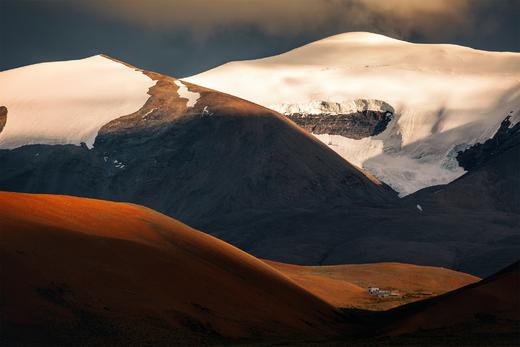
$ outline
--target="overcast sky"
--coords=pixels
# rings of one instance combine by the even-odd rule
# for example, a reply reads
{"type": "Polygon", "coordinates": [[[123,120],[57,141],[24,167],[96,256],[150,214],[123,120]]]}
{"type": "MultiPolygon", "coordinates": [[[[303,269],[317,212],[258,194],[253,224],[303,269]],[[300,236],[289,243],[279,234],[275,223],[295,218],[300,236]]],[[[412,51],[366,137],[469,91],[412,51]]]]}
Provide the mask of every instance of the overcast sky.
{"type": "Polygon", "coordinates": [[[0,0],[0,70],[46,61],[73,59],[104,53],[143,68],[179,77],[185,77],[232,60],[257,58],[276,54],[334,34],[351,31],[369,31],[414,42],[459,44],[479,49],[520,52],[520,0],[0,0]]]}

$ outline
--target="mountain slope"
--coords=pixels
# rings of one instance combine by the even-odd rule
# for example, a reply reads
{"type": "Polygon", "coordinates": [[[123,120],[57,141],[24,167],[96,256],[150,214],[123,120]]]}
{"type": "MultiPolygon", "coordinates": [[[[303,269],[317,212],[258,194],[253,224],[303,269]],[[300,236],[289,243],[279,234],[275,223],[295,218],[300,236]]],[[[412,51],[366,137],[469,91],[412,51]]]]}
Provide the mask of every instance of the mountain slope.
{"type": "MultiPolygon", "coordinates": [[[[41,64],[0,73],[0,82],[7,81],[18,86],[18,94],[6,99],[7,123],[1,134],[6,140],[0,143],[0,157],[3,167],[0,177],[0,190],[67,194],[141,203],[209,232],[217,232],[212,223],[226,220],[238,224],[241,218],[286,209],[310,208],[325,203],[362,204],[379,204],[394,199],[394,194],[389,188],[361,172],[284,117],[268,109],[228,95],[148,71],[141,71],[107,57],[95,57],[73,62],[41,64]],[[128,87],[133,81],[113,79],[110,86],[115,88],[121,83],[130,89],[143,89],[141,79],[148,79],[146,86],[151,85],[143,106],[128,114],[113,113],[94,135],[83,136],[83,115],[85,104],[93,105],[92,113],[96,113],[98,105],[103,106],[112,95],[106,90],[100,95],[89,91],[106,79],[104,72],[125,69],[130,76],[140,75],[135,86],[128,87]],[[72,128],[64,138],[59,127],[53,134],[54,127],[46,128],[46,138],[42,140],[38,128],[47,118],[47,113],[19,118],[19,109],[37,110],[42,97],[46,97],[46,106],[63,128],[72,128]],[[39,89],[49,90],[41,96],[24,94],[22,88],[27,82],[25,78],[17,79],[26,75],[25,68],[48,78],[38,79],[39,89]],[[79,101],[68,94],[62,94],[62,78],[69,78],[79,91],[89,90],[79,101]],[[89,68],[94,60],[98,70],[88,70],[90,77],[82,80],[82,66],[89,68]],[[23,124],[23,130],[13,134],[11,123],[23,124]],[[87,137],[93,141],[92,146],[76,146],[87,137]],[[61,79],[54,76],[62,67],[64,71],[61,79]],[[53,66],[53,74],[46,73],[48,66],[53,66]],[[11,144],[34,144],[15,147],[11,144]]],[[[95,117],[89,124],[97,127],[100,121],[95,117]]]]}
{"type": "Polygon", "coordinates": [[[194,343],[199,339],[248,338],[294,336],[325,336],[349,328],[337,322],[340,317],[333,307],[304,290],[261,261],[223,242],[149,209],[135,205],[63,196],[10,193],[0,192],[0,217],[1,309],[2,341],[73,344],[90,343],[114,344],[126,339],[136,344],[141,341],[151,344],[167,341],[181,343],[194,343]]]}
{"type": "Polygon", "coordinates": [[[355,264],[329,266],[300,266],[269,261],[265,262],[283,273],[304,288],[337,307],[366,309],[371,310],[383,310],[402,305],[406,303],[424,299],[431,295],[437,295],[457,289],[468,284],[476,282],[479,278],[471,275],[442,268],[419,266],[409,264],[393,263],[355,264]],[[368,287],[376,287],[381,289],[395,291],[397,295],[393,297],[382,298],[368,294],[368,287]]]}
{"type": "Polygon", "coordinates": [[[520,123],[512,126],[507,118],[494,137],[481,144],[476,145],[458,154],[458,158],[469,172],[450,184],[428,188],[418,192],[407,199],[411,202],[416,202],[429,208],[461,208],[484,211],[491,211],[495,210],[520,214],[520,123]]]}
{"type": "MultiPolygon", "coordinates": [[[[64,194],[138,203],[153,208],[218,237],[258,257],[302,265],[329,265],[351,263],[397,262],[446,267],[484,277],[518,258],[517,232],[520,219],[514,211],[494,208],[482,214],[482,209],[439,204],[434,209],[425,202],[422,211],[416,206],[424,200],[398,200],[386,185],[356,169],[321,142],[278,113],[235,97],[152,72],[143,71],[106,57],[99,57],[105,64],[123,66],[132,75],[139,74],[153,81],[144,105],[135,112],[109,121],[99,129],[91,147],[77,143],[82,137],[75,133],[74,141],[51,145],[47,142],[0,150],[0,189],[25,192],[64,194]]],[[[388,106],[376,101],[354,103],[361,113],[356,124],[362,124],[363,117],[382,116],[367,110],[373,106],[388,106]]],[[[36,117],[30,117],[21,143],[31,143],[38,139],[36,117]]],[[[78,100],[64,97],[48,103],[57,111],[70,110],[78,100]]],[[[30,109],[34,97],[21,93],[14,101],[30,109]]],[[[43,89],[63,90],[50,79],[39,81],[43,89]]],[[[7,130],[14,106],[10,102],[4,110],[7,130]]],[[[95,94],[88,94],[85,99],[104,101],[95,94]]],[[[74,84],[91,83],[90,79],[79,78],[74,84]]],[[[58,115],[66,122],[68,113],[58,115]]],[[[369,122],[371,130],[378,127],[369,122]]],[[[0,71],[0,83],[4,75],[0,71]]],[[[75,125],[75,117],[69,121],[75,125]]]]}
{"type": "Polygon", "coordinates": [[[455,159],[457,151],[491,138],[507,115],[514,125],[520,118],[520,53],[488,52],[452,45],[413,44],[374,34],[358,32],[341,34],[317,41],[277,56],[248,61],[231,62],[203,73],[184,79],[244,98],[284,113],[313,133],[326,144],[349,161],[365,169],[398,191],[403,196],[429,186],[449,183],[466,172],[455,159]],[[361,128],[353,134],[344,130],[345,125],[361,128]],[[373,127],[378,125],[385,131],[373,131],[373,127]],[[385,115],[389,111],[390,121],[385,115]]]}
{"type": "MultiPolygon", "coordinates": [[[[437,216],[449,225],[444,228],[460,235],[465,234],[473,240],[480,236],[486,242],[474,243],[472,251],[463,256],[463,248],[458,248],[460,269],[471,272],[478,269],[480,275],[489,275],[495,272],[499,266],[502,267],[518,259],[520,248],[520,239],[518,233],[520,225],[520,122],[511,127],[508,121],[504,121],[501,128],[493,138],[459,153],[459,158],[469,172],[449,184],[431,187],[419,191],[401,200],[403,207],[420,209],[418,216],[437,216]]],[[[433,221],[429,228],[434,228],[440,221],[433,221]]]]}
{"type": "Polygon", "coordinates": [[[516,329],[517,342],[520,336],[517,329],[520,321],[520,274],[519,261],[499,272],[483,280],[435,298],[402,306],[388,312],[388,324],[385,328],[387,334],[401,334],[415,331],[436,329],[461,326],[482,326],[486,329],[496,329],[499,333],[501,329],[516,329]]]}

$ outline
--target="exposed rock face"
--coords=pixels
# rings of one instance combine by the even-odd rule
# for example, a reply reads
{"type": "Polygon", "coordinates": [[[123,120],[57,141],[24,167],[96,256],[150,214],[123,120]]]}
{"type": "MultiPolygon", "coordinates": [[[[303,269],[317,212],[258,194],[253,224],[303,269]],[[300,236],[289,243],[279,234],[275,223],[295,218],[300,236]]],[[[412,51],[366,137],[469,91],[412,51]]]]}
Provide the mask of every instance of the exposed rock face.
{"type": "Polygon", "coordinates": [[[367,137],[376,135],[384,131],[389,123],[393,118],[394,110],[389,104],[378,100],[363,100],[359,99],[347,104],[334,103],[322,101],[303,105],[287,105],[275,106],[274,108],[287,116],[301,127],[314,134],[320,134],[339,135],[353,139],[361,139],[367,137]]]}
{"type": "Polygon", "coordinates": [[[2,131],[7,121],[7,115],[8,111],[6,107],[4,106],[0,106],[0,132],[2,131]]]}
{"type": "Polygon", "coordinates": [[[410,197],[428,208],[464,208],[476,211],[500,211],[517,214],[513,225],[520,225],[520,122],[510,128],[511,122],[508,116],[504,121],[494,137],[481,144],[477,144],[465,150],[458,153],[457,160],[468,172],[463,176],[448,185],[431,187],[418,192],[410,197]]]}
{"type": "Polygon", "coordinates": [[[458,153],[457,158],[459,163],[465,170],[470,171],[477,167],[482,165],[498,154],[504,152],[509,149],[520,144],[520,122],[518,122],[513,126],[511,126],[511,116],[507,116],[504,120],[494,136],[483,143],[478,143],[467,149],[458,153]]]}
{"type": "Polygon", "coordinates": [[[300,126],[313,134],[322,134],[339,135],[354,139],[360,139],[378,134],[385,130],[393,115],[388,112],[383,113],[375,111],[361,111],[361,112],[350,114],[340,114],[336,115],[324,114],[312,115],[292,114],[287,116],[300,126]]]}

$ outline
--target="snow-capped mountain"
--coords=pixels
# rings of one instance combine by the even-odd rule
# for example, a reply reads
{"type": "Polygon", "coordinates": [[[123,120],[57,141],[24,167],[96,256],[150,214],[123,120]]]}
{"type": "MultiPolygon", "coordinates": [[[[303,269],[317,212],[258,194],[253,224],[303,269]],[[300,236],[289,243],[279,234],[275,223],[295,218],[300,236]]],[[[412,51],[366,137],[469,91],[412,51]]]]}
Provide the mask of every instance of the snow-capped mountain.
{"type": "MultiPolygon", "coordinates": [[[[357,262],[399,261],[456,268],[480,275],[517,259],[519,246],[512,241],[518,233],[518,203],[510,196],[518,196],[517,167],[509,164],[518,152],[518,125],[508,120],[501,123],[497,135],[483,145],[471,147],[458,159],[470,173],[440,190],[426,189],[401,199],[386,185],[350,164],[311,134],[277,112],[236,97],[168,76],[135,68],[104,55],[71,62],[46,63],[0,72],[0,190],[71,195],[137,203],[156,209],[265,259],[312,265],[357,262]],[[475,256],[488,267],[473,265],[475,256]]],[[[377,158],[377,140],[385,138],[386,156],[404,140],[394,131],[404,117],[395,102],[369,97],[341,102],[294,103],[285,107],[290,117],[303,127],[322,134],[336,149],[339,138],[367,145],[356,147],[360,156],[372,151],[377,158]]],[[[427,150],[430,139],[452,140],[441,132],[435,136],[425,137],[421,145],[427,150]]]]}
{"type": "Polygon", "coordinates": [[[80,60],[38,64],[0,72],[0,124],[6,124],[0,131],[0,190],[59,193],[141,203],[196,225],[226,218],[233,212],[241,219],[249,208],[255,211],[260,208],[274,211],[285,206],[306,207],[337,199],[354,203],[371,203],[395,200],[395,194],[390,188],[348,163],[313,137],[276,112],[235,97],[150,71],[142,70],[105,56],[96,56],[80,60]]]}
{"type": "Polygon", "coordinates": [[[0,72],[0,105],[6,107],[7,117],[4,128],[0,133],[0,149],[10,149],[29,144],[76,144],[85,143],[88,147],[92,147],[98,132],[102,126],[117,118],[138,111],[149,98],[148,91],[156,82],[141,72],[114,61],[98,55],[86,59],[38,64],[0,72]]]}
{"type": "Polygon", "coordinates": [[[504,119],[509,116],[513,126],[520,118],[520,54],[505,52],[486,52],[459,46],[442,44],[414,44],[370,33],[355,32],[333,36],[304,46],[280,55],[256,60],[231,62],[203,73],[184,79],[238,96],[282,112],[310,131],[347,160],[365,169],[398,191],[403,196],[428,186],[449,183],[465,173],[456,158],[458,153],[476,143],[482,143],[494,135],[504,119]],[[351,136],[343,131],[334,131],[334,122],[345,128],[353,124],[359,127],[363,122],[382,131],[356,132],[351,136]],[[368,116],[366,111],[381,111],[368,116]],[[381,117],[388,111],[393,117],[381,117]],[[301,115],[313,118],[303,121],[301,115]]]}
{"type": "MultiPolygon", "coordinates": [[[[68,144],[77,145],[85,144],[88,148],[92,148],[102,127],[119,118],[141,110],[151,96],[151,89],[158,82],[143,71],[103,55],[97,55],[85,59],[57,62],[42,63],[0,72],[0,149],[12,149],[33,144],[64,145],[68,144]]],[[[183,82],[175,79],[174,83],[178,88],[175,94],[180,98],[187,100],[185,108],[193,108],[201,94],[189,91],[183,82]]],[[[151,108],[144,118],[156,110],[151,108]]]]}

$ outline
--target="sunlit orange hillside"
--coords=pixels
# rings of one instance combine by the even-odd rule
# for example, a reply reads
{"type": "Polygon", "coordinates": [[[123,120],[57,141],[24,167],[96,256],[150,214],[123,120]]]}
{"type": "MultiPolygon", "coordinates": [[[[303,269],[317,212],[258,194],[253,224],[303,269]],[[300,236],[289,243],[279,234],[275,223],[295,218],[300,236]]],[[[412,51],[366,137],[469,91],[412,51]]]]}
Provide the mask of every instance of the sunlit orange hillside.
{"type": "Polygon", "coordinates": [[[302,266],[266,261],[270,265],[276,268],[309,291],[336,306],[346,308],[353,307],[374,310],[383,310],[448,292],[478,281],[478,277],[444,268],[397,263],[354,264],[330,266],[302,266]],[[395,292],[395,296],[382,298],[368,293],[368,287],[374,287],[395,292]]]}
{"type": "Polygon", "coordinates": [[[202,336],[206,339],[333,335],[346,328],[338,323],[339,313],[333,306],[304,290],[261,261],[232,246],[152,210],[137,205],[55,195],[37,195],[0,192],[0,261],[2,268],[1,322],[4,338],[18,341],[47,340],[54,342],[62,336],[81,338],[82,342],[98,338],[108,344],[111,337],[123,334],[137,336],[133,341],[148,336],[152,344],[164,337],[168,341],[191,341],[202,336]]]}

